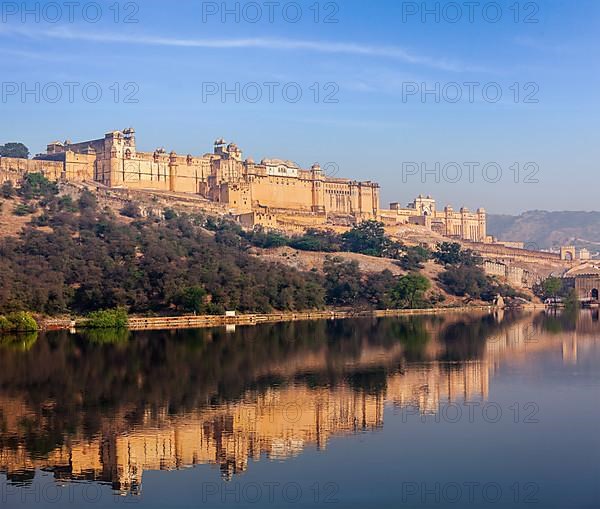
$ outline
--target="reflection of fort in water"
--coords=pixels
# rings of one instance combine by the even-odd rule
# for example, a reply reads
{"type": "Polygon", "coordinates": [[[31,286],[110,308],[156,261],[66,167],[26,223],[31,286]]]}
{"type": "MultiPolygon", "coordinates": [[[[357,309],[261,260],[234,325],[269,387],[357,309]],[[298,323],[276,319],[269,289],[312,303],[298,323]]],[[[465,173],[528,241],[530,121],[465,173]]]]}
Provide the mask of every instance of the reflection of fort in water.
{"type": "MultiPolygon", "coordinates": [[[[422,413],[434,413],[446,402],[485,400],[488,396],[489,378],[504,358],[513,359],[540,351],[554,350],[562,353],[565,362],[576,362],[577,345],[594,334],[594,324],[589,317],[583,317],[575,332],[551,336],[537,330],[530,319],[523,319],[488,337],[481,358],[462,362],[438,360],[443,354],[439,324],[428,328],[433,337],[427,344],[428,362],[409,363],[385,374],[381,386],[364,388],[360,382],[347,382],[331,387],[310,388],[299,382],[270,387],[263,391],[250,390],[237,400],[171,416],[166,406],[160,411],[145,411],[140,422],[131,427],[124,416],[133,409],[121,408],[102,424],[100,433],[90,440],[79,433],[65,438],[64,443],[40,458],[35,457],[21,444],[17,447],[6,446],[11,439],[18,439],[24,423],[36,412],[18,398],[0,396],[0,405],[4,419],[0,434],[3,438],[0,453],[0,469],[17,480],[22,472],[32,472],[37,468],[51,468],[58,479],[80,479],[109,482],[117,489],[134,492],[141,486],[143,470],[169,470],[202,464],[218,465],[226,478],[246,470],[250,459],[257,460],[264,455],[271,459],[281,459],[297,455],[309,445],[324,449],[332,436],[376,429],[383,426],[384,405],[390,404],[402,407],[418,407],[422,413]]],[[[384,348],[365,349],[354,367],[366,370],[377,367],[387,354],[384,348]]],[[[307,355],[304,361],[297,358],[293,370],[316,371],[328,368],[318,355],[307,355]]],[[[289,367],[281,367],[281,371],[289,371],[289,367]]]]}

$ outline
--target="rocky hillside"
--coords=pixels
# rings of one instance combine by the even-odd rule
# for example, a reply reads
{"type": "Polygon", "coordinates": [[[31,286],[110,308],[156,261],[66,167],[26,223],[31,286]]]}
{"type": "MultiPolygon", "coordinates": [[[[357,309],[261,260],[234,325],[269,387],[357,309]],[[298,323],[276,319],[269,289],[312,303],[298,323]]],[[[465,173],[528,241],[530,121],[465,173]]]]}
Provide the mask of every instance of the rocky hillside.
{"type": "Polygon", "coordinates": [[[534,244],[543,249],[568,245],[574,245],[581,248],[585,247],[594,253],[600,251],[600,212],[573,212],[569,211],[559,212],[537,211],[529,211],[518,216],[502,215],[488,215],[488,233],[502,240],[521,241],[534,244]]]}

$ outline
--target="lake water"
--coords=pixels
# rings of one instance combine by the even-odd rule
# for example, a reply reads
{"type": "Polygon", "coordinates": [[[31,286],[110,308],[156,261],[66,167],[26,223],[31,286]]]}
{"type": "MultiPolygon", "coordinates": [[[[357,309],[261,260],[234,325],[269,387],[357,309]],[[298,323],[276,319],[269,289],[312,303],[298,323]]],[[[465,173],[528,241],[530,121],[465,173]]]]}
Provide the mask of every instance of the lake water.
{"type": "Polygon", "coordinates": [[[0,506],[4,508],[108,507],[171,508],[222,507],[366,508],[528,507],[571,509],[600,507],[600,324],[597,313],[517,314],[499,312],[404,318],[306,322],[225,329],[81,335],[64,332],[33,336],[2,338],[0,344],[0,506]]]}

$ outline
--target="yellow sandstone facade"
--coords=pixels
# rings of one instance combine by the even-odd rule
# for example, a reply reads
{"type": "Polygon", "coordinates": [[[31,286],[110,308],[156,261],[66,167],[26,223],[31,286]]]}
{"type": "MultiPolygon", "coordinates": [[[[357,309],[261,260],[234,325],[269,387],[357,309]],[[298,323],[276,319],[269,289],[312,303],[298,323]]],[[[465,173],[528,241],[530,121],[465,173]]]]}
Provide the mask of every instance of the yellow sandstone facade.
{"type": "Polygon", "coordinates": [[[398,203],[392,203],[389,210],[381,210],[381,218],[385,223],[398,224],[418,224],[426,227],[444,236],[475,242],[486,242],[490,241],[487,234],[487,214],[484,208],[479,208],[475,213],[466,208],[455,211],[451,206],[447,206],[442,210],[437,210],[436,201],[430,196],[425,197],[421,195],[403,209],[398,203]]]}
{"type": "Polygon", "coordinates": [[[380,208],[380,186],[372,181],[358,181],[327,176],[319,165],[315,164],[309,169],[303,169],[293,162],[279,159],[263,159],[259,164],[249,158],[243,160],[242,151],[234,144],[220,139],[215,142],[213,152],[199,156],[178,154],[159,148],[152,152],[138,151],[134,129],[129,128],[122,131],[113,131],[98,139],[75,143],[67,142],[52,142],[47,147],[47,152],[32,160],[0,158],[0,181],[14,179],[26,172],[42,172],[52,179],[78,182],[93,181],[112,188],[122,188],[199,195],[213,202],[221,204],[245,226],[261,225],[268,228],[296,231],[327,224],[350,224],[372,219],[380,220],[390,227],[403,224],[420,224],[445,236],[482,243],[487,240],[485,210],[471,212],[465,208],[455,212],[450,206],[439,212],[433,199],[421,197],[405,208],[393,203],[388,210],[380,208]]]}

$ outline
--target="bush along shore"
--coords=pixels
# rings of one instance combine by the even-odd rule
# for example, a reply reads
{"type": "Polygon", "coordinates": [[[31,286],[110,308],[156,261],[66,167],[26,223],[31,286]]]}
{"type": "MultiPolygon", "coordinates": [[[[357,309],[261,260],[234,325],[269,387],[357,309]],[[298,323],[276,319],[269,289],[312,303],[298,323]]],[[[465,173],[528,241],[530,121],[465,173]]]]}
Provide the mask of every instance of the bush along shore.
{"type": "Polygon", "coordinates": [[[36,343],[38,336],[39,325],[35,318],[29,313],[23,311],[10,313],[6,315],[0,315],[0,349],[8,348],[26,351],[36,343]]]}
{"type": "Polygon", "coordinates": [[[39,327],[37,321],[30,313],[24,312],[15,312],[7,315],[0,315],[0,333],[4,334],[9,333],[26,333],[38,331],[39,327]]]}

